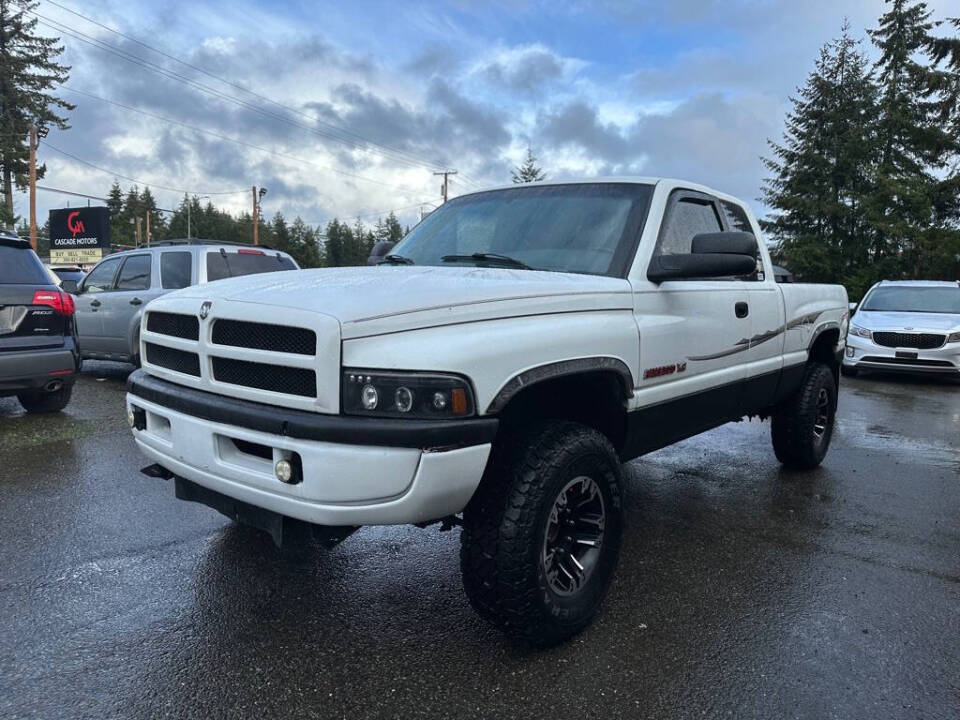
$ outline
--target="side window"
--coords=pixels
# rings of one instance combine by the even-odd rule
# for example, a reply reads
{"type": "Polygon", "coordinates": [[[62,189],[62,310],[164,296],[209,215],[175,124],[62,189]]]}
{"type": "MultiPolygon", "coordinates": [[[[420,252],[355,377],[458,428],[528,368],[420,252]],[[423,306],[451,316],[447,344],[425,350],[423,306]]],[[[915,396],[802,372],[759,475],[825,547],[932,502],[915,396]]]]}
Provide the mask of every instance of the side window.
{"type": "Polygon", "coordinates": [[[230,272],[225,257],[218,252],[212,251],[207,253],[206,258],[207,280],[209,282],[230,277],[230,272]]]}
{"type": "Polygon", "coordinates": [[[753,235],[753,229],[745,211],[741,206],[727,201],[721,201],[721,206],[728,224],[732,230],[747,232],[753,235]]]}
{"type": "Polygon", "coordinates": [[[722,230],[722,226],[712,201],[696,198],[684,198],[674,204],[670,211],[664,227],[661,232],[658,254],[687,254],[691,253],[692,238],[697,234],[709,232],[718,232],[722,230]]]}
{"type": "MultiPolygon", "coordinates": [[[[721,205],[728,225],[730,229],[749,233],[753,236],[754,232],[747,215],[745,211],[740,205],[727,201],[721,201],[721,205]]],[[[757,271],[751,275],[739,279],[750,281],[762,281],[764,277],[762,262],[759,247],[756,248],[757,264],[757,271]]]]}
{"type": "Polygon", "coordinates": [[[123,258],[112,258],[102,262],[93,269],[86,277],[83,283],[83,292],[88,293],[98,293],[108,291],[113,289],[114,278],[123,258]]]}
{"type": "Polygon", "coordinates": [[[150,288],[151,256],[148,254],[128,256],[121,270],[117,283],[117,290],[145,290],[150,288]]]}
{"type": "Polygon", "coordinates": [[[164,252],[161,256],[160,272],[161,276],[161,287],[165,289],[181,289],[191,285],[192,256],[190,252],[164,252]]]}

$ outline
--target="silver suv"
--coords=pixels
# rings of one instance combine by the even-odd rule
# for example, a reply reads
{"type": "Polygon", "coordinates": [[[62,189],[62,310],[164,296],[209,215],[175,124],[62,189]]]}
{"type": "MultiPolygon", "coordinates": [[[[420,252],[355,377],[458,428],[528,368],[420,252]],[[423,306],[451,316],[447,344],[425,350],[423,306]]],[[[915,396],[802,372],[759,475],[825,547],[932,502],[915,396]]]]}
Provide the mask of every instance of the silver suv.
{"type": "Polygon", "coordinates": [[[192,240],[173,240],[155,244],[150,247],[116,253],[108,256],[92,269],[76,288],[63,287],[76,295],[76,326],[81,357],[87,359],[114,360],[139,364],[139,331],[142,312],[147,303],[165,293],[193,285],[237,276],[298,269],[296,262],[288,254],[265,247],[192,240]]]}

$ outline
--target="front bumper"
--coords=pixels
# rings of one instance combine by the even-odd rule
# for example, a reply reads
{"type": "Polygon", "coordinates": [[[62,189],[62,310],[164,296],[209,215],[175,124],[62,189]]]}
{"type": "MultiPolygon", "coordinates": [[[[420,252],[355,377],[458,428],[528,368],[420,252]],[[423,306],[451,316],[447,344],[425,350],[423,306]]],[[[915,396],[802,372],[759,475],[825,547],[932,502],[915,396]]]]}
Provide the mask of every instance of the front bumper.
{"type": "Polygon", "coordinates": [[[438,519],[462,511],[482,478],[498,420],[482,418],[467,421],[429,422],[348,418],[264,405],[178,386],[137,371],[128,380],[127,406],[144,410],[145,428],[133,430],[136,442],[145,455],[175,475],[242,502],[306,522],[330,526],[409,524],[438,519]],[[302,464],[302,481],[290,486],[275,478],[274,465],[279,459],[289,459],[296,452],[302,464]]]}
{"type": "Polygon", "coordinates": [[[79,362],[72,340],[68,338],[64,346],[50,349],[43,348],[31,350],[0,352],[0,396],[14,394],[27,390],[36,390],[41,389],[52,380],[60,380],[68,384],[74,381],[79,362]]]}
{"type": "Polygon", "coordinates": [[[878,345],[871,339],[848,334],[842,365],[849,368],[898,372],[950,374],[960,374],[960,343],[948,343],[938,348],[930,350],[921,350],[914,348],[894,348],[878,345]]]}

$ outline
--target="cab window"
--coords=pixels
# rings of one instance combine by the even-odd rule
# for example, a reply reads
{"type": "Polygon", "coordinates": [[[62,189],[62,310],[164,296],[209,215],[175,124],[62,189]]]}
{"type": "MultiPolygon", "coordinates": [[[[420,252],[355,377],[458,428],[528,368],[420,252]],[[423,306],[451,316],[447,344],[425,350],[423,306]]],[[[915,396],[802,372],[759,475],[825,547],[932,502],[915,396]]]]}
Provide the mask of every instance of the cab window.
{"type": "Polygon", "coordinates": [[[703,233],[718,232],[722,230],[722,225],[712,200],[699,197],[684,197],[675,203],[670,209],[661,232],[657,254],[690,254],[692,246],[692,240],[695,235],[703,233]]]}
{"type": "Polygon", "coordinates": [[[83,283],[83,293],[98,293],[108,291],[113,289],[114,281],[117,271],[122,261],[122,258],[113,258],[103,261],[98,265],[88,274],[83,283]]]}

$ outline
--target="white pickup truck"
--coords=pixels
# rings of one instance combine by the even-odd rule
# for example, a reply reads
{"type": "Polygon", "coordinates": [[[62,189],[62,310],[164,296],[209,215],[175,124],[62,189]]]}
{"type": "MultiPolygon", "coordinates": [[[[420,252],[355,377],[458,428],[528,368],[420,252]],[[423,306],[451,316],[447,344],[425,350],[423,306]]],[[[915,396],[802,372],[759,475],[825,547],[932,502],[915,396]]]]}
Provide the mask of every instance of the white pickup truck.
{"type": "Polygon", "coordinates": [[[146,474],[175,480],[176,496],[212,506],[230,517],[268,530],[277,542],[309,531],[332,544],[363,524],[461,524],[461,564],[465,589],[475,610],[515,637],[540,647],[559,642],[587,626],[606,592],[617,564],[622,525],[620,463],[744,416],[772,417],[773,450],[783,464],[807,470],[820,464],[830,443],[837,401],[838,373],[848,319],[847,292],[838,286],[775,283],[770,259],[751,211],[738,199],[691,183],[662,179],[629,178],[511,186],[457,197],[426,218],[376,267],[321,269],[237,278],[175,291],[148,304],[141,329],[143,367],[129,378],[127,408],[136,443],[153,462],[146,474]]]}

